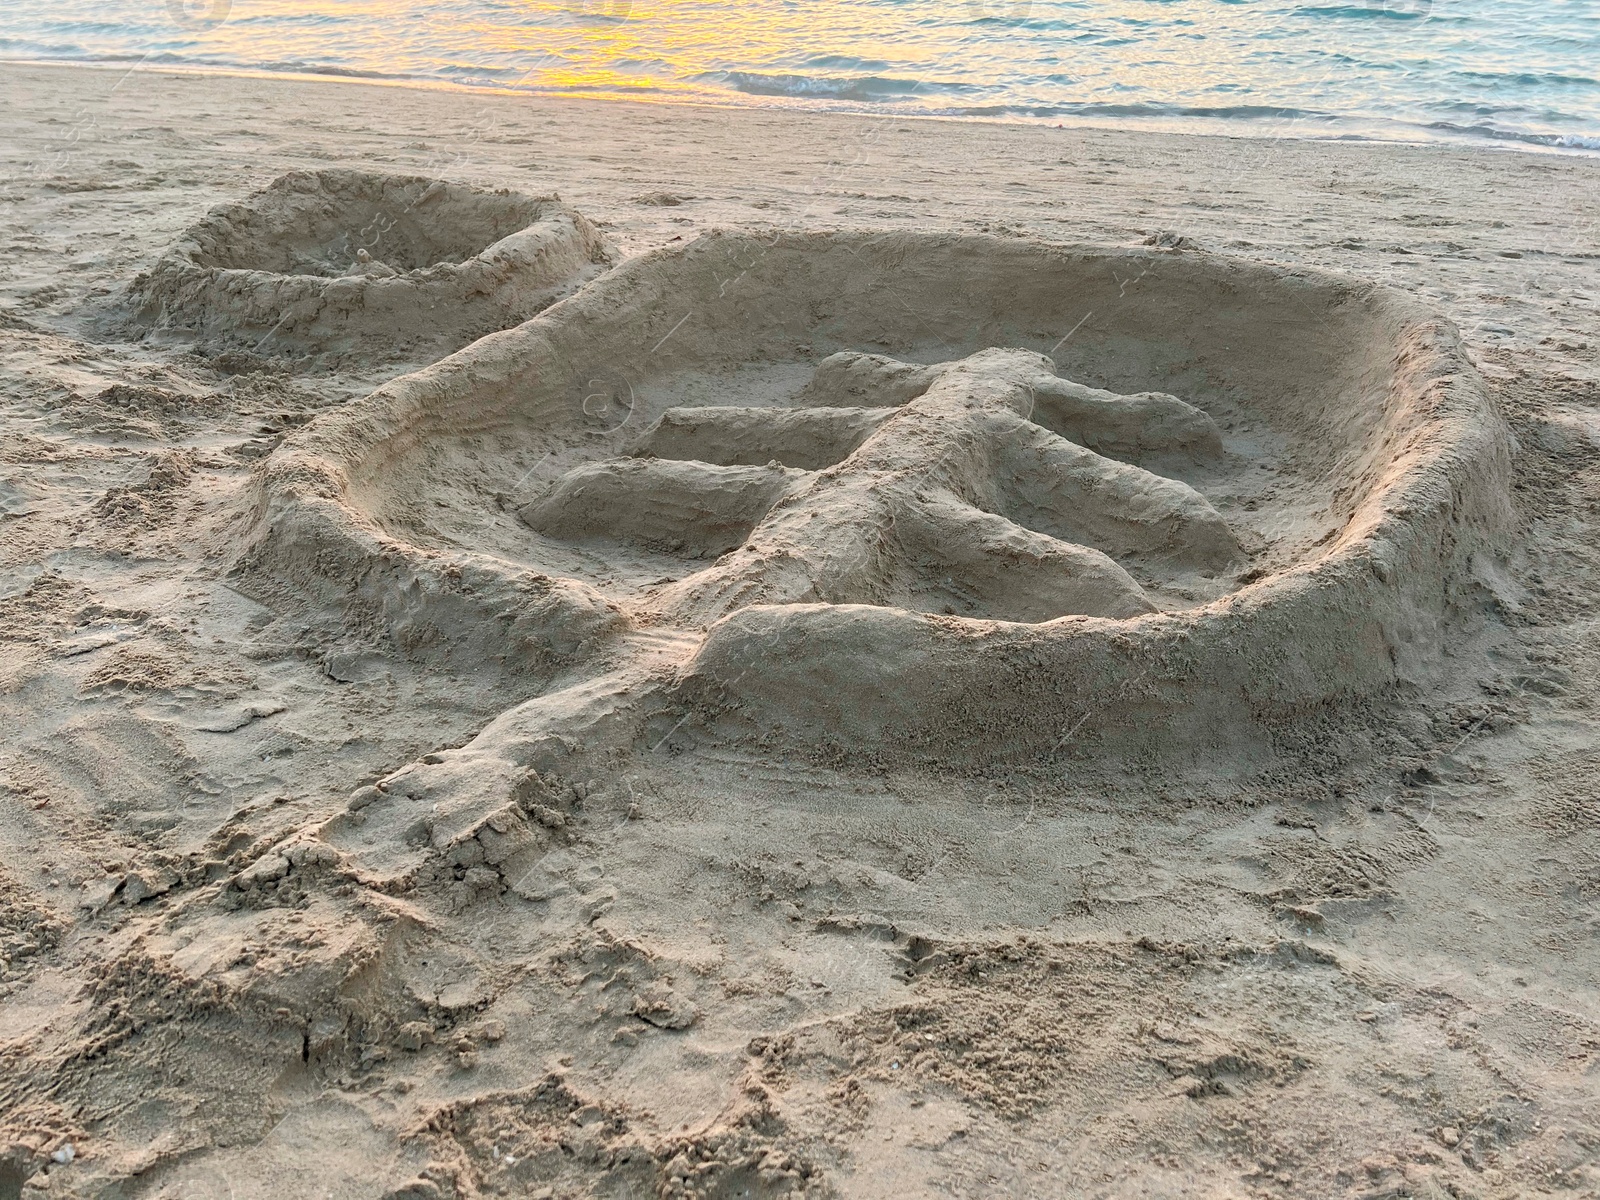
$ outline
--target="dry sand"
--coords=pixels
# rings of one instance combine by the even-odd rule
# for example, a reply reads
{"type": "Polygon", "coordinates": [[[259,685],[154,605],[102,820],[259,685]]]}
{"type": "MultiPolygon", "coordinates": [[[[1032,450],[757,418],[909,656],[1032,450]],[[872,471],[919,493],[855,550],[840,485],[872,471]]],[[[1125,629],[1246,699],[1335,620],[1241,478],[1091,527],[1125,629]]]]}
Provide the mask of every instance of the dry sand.
{"type": "Polygon", "coordinates": [[[555,101],[302,81],[4,66],[0,582],[0,1196],[434,1198],[489,1196],[1600,1196],[1600,747],[1595,716],[1600,565],[1600,159],[555,101]],[[447,179],[445,191],[350,172],[447,179]]]}

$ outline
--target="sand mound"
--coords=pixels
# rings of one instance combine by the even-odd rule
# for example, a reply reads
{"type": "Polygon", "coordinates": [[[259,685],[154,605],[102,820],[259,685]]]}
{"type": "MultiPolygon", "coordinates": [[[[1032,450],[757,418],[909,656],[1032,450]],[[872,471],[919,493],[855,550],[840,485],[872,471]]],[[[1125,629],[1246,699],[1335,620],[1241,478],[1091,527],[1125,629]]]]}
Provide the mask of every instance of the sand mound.
{"type": "Polygon", "coordinates": [[[259,353],[294,356],[332,352],[382,356],[419,347],[443,354],[485,333],[523,321],[595,273],[608,260],[603,238],[595,226],[556,198],[487,191],[427,178],[332,169],[289,173],[240,203],[219,207],[190,229],[153,269],[134,280],[127,298],[135,324],[146,331],[197,337],[207,345],[247,347],[259,353]]]}
{"type": "Polygon", "coordinates": [[[257,590],[343,620],[358,610],[370,635],[410,654],[552,679],[594,657],[632,698],[626,738],[784,741],[880,756],[972,761],[1078,754],[1091,745],[1180,758],[1268,745],[1275,725],[1314,706],[1371,695],[1433,668],[1449,630],[1473,619],[1488,596],[1473,580],[1505,524],[1509,440],[1448,324],[1397,293],[1340,278],[1172,251],[1073,249],[974,237],[839,234],[756,239],[718,235],[631,262],[529,324],[491,337],[293,436],[266,464],[243,572],[257,590]]]}

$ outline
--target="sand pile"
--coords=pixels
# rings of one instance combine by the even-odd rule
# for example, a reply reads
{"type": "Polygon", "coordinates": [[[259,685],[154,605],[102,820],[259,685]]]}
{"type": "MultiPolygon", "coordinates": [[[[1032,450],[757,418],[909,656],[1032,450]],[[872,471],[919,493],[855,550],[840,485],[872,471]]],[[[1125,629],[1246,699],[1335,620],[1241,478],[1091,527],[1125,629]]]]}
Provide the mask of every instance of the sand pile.
{"type": "Polygon", "coordinates": [[[1346,280],[1187,253],[1068,249],[976,238],[829,235],[707,239],[630,263],[530,324],[485,340],[292,437],[266,465],[243,569],[263,595],[297,594],[326,616],[352,604],[381,612],[387,649],[541,676],[592,658],[614,669],[645,631],[679,630],[684,649],[661,700],[678,712],[673,737],[724,742],[768,737],[849,754],[958,761],[1042,759],[1095,745],[1155,747],[1176,760],[1255,753],[1272,724],[1307,706],[1371,696],[1428,669],[1447,630],[1475,621],[1484,592],[1473,566],[1505,530],[1509,440],[1449,327],[1402,296],[1346,280]],[[1163,286],[1125,300],[1125,280],[1158,272],[1163,286]]]}
{"type": "Polygon", "coordinates": [[[588,220],[554,196],[534,197],[503,190],[486,191],[430,178],[329,169],[288,173],[244,201],[221,206],[188,230],[154,268],[135,279],[126,299],[135,326],[154,338],[193,338],[209,349],[244,348],[261,355],[296,357],[333,354],[391,357],[421,351],[443,354],[483,334],[524,320],[591,277],[609,261],[603,236],[588,220]]]}

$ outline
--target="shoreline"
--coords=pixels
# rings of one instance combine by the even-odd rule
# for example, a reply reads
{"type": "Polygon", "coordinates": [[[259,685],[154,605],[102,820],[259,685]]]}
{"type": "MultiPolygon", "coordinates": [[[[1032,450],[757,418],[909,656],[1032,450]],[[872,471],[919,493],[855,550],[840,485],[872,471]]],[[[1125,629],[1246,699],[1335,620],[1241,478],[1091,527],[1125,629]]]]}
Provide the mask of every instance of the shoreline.
{"type": "MultiPolygon", "coordinates": [[[[1262,142],[1299,141],[1314,143],[1391,145],[1525,153],[1580,158],[1600,158],[1600,136],[1569,135],[1594,144],[1566,144],[1542,139],[1569,136],[1494,132],[1477,134],[1464,130],[1409,137],[1370,132],[1287,133],[1256,128],[1231,129],[1219,118],[1200,116],[1123,116],[1117,117],[1045,116],[911,112],[771,99],[766,103],[671,96],[660,98],[625,94],[541,91],[529,88],[475,84],[329,68],[322,70],[280,70],[229,65],[160,62],[148,63],[149,56],[91,60],[0,58],[0,68],[25,67],[137,72],[314,83],[353,84],[443,93],[613,104],[631,104],[721,112],[744,111],[974,125],[1119,132],[1262,142]]],[[[1360,125],[1360,119],[1334,114],[1299,114],[1282,119],[1282,127],[1323,123],[1360,125]]],[[[1421,128],[1397,120],[1395,126],[1421,128]]]]}

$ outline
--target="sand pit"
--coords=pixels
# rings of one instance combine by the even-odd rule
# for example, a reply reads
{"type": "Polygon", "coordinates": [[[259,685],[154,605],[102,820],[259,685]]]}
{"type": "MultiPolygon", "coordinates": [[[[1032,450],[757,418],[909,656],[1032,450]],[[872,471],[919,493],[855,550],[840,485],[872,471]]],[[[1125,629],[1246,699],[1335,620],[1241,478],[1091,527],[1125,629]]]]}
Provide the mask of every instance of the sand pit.
{"type": "Polygon", "coordinates": [[[262,355],[301,357],[334,354],[380,357],[419,351],[437,356],[484,334],[522,321],[597,273],[609,259],[602,235],[588,220],[554,196],[532,197],[504,190],[486,191],[430,178],[331,169],[288,173],[243,202],[221,206],[188,230],[152,270],[136,278],[126,298],[135,326],[151,337],[195,339],[208,348],[245,348],[262,355]]]}
{"type": "Polygon", "coordinates": [[[633,261],[528,325],[489,338],[292,437],[267,464],[242,570],[261,594],[302,603],[334,623],[356,611],[386,648],[508,674],[536,693],[572,669],[599,675],[649,658],[655,708],[629,701],[625,737],[720,742],[775,738],[836,753],[969,762],[1080,756],[1097,748],[1165,758],[1254,757],[1278,724],[1313,707],[1371,696],[1433,670],[1442,637],[1477,618],[1487,592],[1473,577],[1507,525],[1508,440],[1450,326],[1401,295],[1351,280],[1185,252],[1065,248],[978,237],[844,235],[716,237],[633,261]]]}

